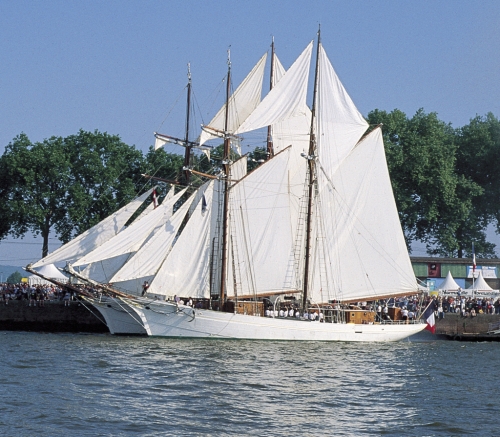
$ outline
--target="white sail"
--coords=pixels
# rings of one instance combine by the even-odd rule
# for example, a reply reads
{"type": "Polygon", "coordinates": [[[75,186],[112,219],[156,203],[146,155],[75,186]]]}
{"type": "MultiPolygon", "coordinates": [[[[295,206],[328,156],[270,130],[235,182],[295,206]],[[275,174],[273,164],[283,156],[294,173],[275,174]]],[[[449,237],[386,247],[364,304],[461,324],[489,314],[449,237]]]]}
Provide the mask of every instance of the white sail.
{"type": "MultiPolygon", "coordinates": [[[[124,225],[151,194],[154,188],[152,188],[94,226],[32,265],[32,268],[37,268],[45,265],[63,262],[70,262],[85,255],[106,242],[122,230],[124,225]]],[[[152,210],[151,204],[148,208],[152,210]]]]}
{"type": "Polygon", "coordinates": [[[359,140],[369,125],[359,112],[337,76],[322,46],[320,44],[319,57],[319,67],[318,88],[316,120],[317,124],[316,129],[317,153],[319,161],[327,174],[332,175],[339,164],[352,149],[359,140]]]}
{"type": "Polygon", "coordinates": [[[260,166],[245,178],[232,187],[230,193],[230,217],[231,239],[229,244],[230,260],[228,267],[227,292],[228,296],[262,294],[280,291],[297,289],[297,279],[295,273],[293,260],[296,237],[300,198],[302,194],[305,168],[294,148],[289,147],[260,166]]]}
{"type": "Polygon", "coordinates": [[[210,219],[210,207],[212,202],[213,180],[200,189],[204,197],[193,212],[189,220],[168,256],[152,281],[148,291],[154,294],[171,296],[178,295],[188,295],[194,298],[209,297],[209,287],[210,247],[209,237],[210,219]]]}
{"type": "MultiPolygon", "coordinates": [[[[228,131],[233,134],[240,125],[256,107],[260,101],[262,90],[262,85],[265,63],[267,56],[266,52],[229,99],[228,106],[228,131]]],[[[201,133],[199,142],[200,146],[210,139],[220,137],[225,127],[225,123],[226,105],[224,105],[210,122],[201,133]]]]}
{"type": "Polygon", "coordinates": [[[273,89],[279,81],[284,75],[286,71],[284,68],[277,55],[275,54],[273,58],[273,74],[272,81],[273,89]]]}
{"type": "Polygon", "coordinates": [[[132,253],[138,250],[156,227],[166,222],[172,215],[173,206],[184,193],[185,189],[167,199],[152,212],[140,220],[133,223],[126,229],[102,245],[75,262],[72,266],[82,266],[123,255],[132,253]]]}
{"type": "Polygon", "coordinates": [[[312,41],[290,68],[266,96],[259,105],[234,133],[238,134],[254,130],[291,118],[303,115],[303,110],[306,106],[306,101],[308,80],[312,47],[312,41]]]}
{"type": "MultiPolygon", "coordinates": [[[[300,153],[307,150],[309,146],[309,136],[311,121],[311,111],[304,100],[302,108],[295,111],[301,115],[285,119],[281,121],[272,124],[272,140],[274,153],[278,153],[282,150],[291,145],[300,153]]],[[[285,74],[285,69],[275,54],[274,59],[273,88],[285,74]]]]}
{"type": "MultiPolygon", "coordinates": [[[[111,279],[111,282],[120,289],[125,289],[118,283],[122,282],[140,279],[147,280],[142,278],[154,276],[169,253],[173,246],[174,240],[192,204],[197,197],[197,191],[190,196],[190,197],[173,215],[166,223],[158,227],[149,239],[111,279]]],[[[128,291],[137,290],[135,286],[128,291]]]]}
{"type": "Polygon", "coordinates": [[[373,300],[377,297],[416,293],[418,289],[415,277],[408,254],[393,194],[386,161],[381,129],[377,128],[361,141],[342,162],[331,178],[320,163],[317,173],[320,189],[315,208],[318,214],[315,221],[315,242],[313,271],[314,275],[311,299],[316,302],[326,302],[331,299],[337,299],[345,301],[362,300],[373,300]]]}

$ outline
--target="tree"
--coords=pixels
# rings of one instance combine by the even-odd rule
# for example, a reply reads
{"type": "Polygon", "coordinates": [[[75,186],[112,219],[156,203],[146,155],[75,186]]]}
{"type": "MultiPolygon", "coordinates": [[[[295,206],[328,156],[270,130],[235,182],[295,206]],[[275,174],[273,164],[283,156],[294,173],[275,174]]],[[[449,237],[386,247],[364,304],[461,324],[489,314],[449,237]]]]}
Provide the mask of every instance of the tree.
{"type": "Polygon", "coordinates": [[[22,274],[17,271],[9,275],[9,276],[6,281],[7,283],[12,284],[16,284],[20,283],[22,279],[22,274]]]}
{"type": "Polygon", "coordinates": [[[70,184],[68,190],[70,202],[68,209],[68,220],[66,230],[61,236],[61,240],[65,242],[101,221],[128,202],[139,193],[145,189],[145,181],[141,175],[144,171],[144,159],[141,152],[122,142],[119,136],[102,133],[98,131],[90,132],[80,130],[78,134],[69,136],[64,139],[65,152],[71,163],[70,184]]]}
{"type": "Polygon", "coordinates": [[[396,110],[390,113],[377,110],[371,112],[368,117],[370,124],[383,123],[383,129],[387,158],[397,205],[408,246],[414,241],[425,242],[429,254],[463,257],[465,247],[470,247],[471,238],[477,238],[484,234],[484,228],[475,219],[471,201],[482,194],[482,188],[468,177],[457,172],[456,165],[457,146],[455,142],[455,132],[450,125],[440,121],[435,113],[427,114],[421,109],[409,120],[403,112],[396,110]]]}
{"type": "Polygon", "coordinates": [[[65,138],[53,137],[40,143],[31,143],[25,134],[21,134],[9,144],[0,160],[2,175],[0,193],[7,211],[8,224],[0,232],[9,232],[12,236],[20,237],[30,230],[35,235],[41,235],[43,240],[42,257],[47,256],[49,232],[54,229],[60,241],[65,242],[99,222],[129,201],[144,188],[144,179],[141,175],[144,165],[144,160],[141,152],[121,142],[120,137],[98,132],[87,132],[80,130],[78,134],[65,138]]]}
{"type": "Polygon", "coordinates": [[[68,227],[68,210],[70,202],[68,195],[68,187],[71,181],[70,177],[71,167],[70,162],[64,148],[64,140],[60,137],[53,137],[40,143],[31,143],[25,134],[21,134],[8,145],[2,157],[2,168],[4,175],[9,181],[3,196],[11,215],[10,233],[18,238],[23,235],[30,229],[34,235],[41,235],[43,240],[42,257],[48,253],[48,238],[52,226],[61,237],[68,227]]]}
{"type": "MultiPolygon", "coordinates": [[[[456,139],[458,147],[457,156],[457,171],[483,188],[483,195],[472,198],[472,207],[477,221],[485,228],[490,223],[496,223],[497,232],[500,232],[500,204],[498,200],[500,196],[500,179],[497,173],[500,166],[500,121],[490,113],[483,117],[477,116],[467,125],[456,130],[456,139]]],[[[491,244],[487,243],[484,248],[485,241],[475,242],[476,252],[484,256],[491,252],[491,244]]]]}

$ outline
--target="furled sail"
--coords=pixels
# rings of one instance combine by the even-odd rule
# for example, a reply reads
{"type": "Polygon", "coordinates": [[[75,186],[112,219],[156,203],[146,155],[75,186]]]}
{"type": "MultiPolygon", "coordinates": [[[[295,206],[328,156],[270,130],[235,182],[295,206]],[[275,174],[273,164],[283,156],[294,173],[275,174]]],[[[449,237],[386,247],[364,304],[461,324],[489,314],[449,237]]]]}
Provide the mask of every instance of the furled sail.
{"type": "MultiPolygon", "coordinates": [[[[120,232],[125,224],[130,218],[152,193],[152,188],[94,226],[32,265],[32,268],[37,268],[45,265],[63,262],[70,262],[79,258],[85,255],[106,242],[120,232]]],[[[152,203],[148,207],[149,211],[152,211],[152,203]]]]}
{"type": "MultiPolygon", "coordinates": [[[[257,106],[260,102],[262,90],[262,85],[265,63],[267,56],[267,52],[258,62],[230,98],[228,104],[228,132],[233,134],[240,125],[257,106]]],[[[207,141],[217,137],[221,138],[225,127],[225,122],[226,106],[225,104],[207,126],[204,126],[200,137],[199,146],[203,145],[207,141]]]]}

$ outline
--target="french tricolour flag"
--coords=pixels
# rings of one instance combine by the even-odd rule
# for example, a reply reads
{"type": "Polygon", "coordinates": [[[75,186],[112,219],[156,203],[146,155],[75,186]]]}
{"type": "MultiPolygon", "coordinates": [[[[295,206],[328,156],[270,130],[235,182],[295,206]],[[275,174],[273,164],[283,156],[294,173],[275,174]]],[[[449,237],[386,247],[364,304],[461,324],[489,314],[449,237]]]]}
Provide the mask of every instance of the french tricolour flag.
{"type": "Polygon", "coordinates": [[[431,302],[427,307],[423,315],[423,317],[427,324],[426,329],[430,331],[434,334],[435,334],[435,318],[434,309],[435,305],[434,301],[431,301],[431,302]]]}

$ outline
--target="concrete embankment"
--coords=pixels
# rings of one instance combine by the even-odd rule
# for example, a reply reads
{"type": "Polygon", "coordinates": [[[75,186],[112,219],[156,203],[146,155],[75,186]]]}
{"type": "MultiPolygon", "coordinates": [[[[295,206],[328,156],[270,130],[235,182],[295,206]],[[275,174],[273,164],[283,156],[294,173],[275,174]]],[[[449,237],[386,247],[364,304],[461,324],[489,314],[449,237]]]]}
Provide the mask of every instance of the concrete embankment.
{"type": "Polygon", "coordinates": [[[451,313],[445,313],[444,318],[436,320],[436,334],[444,335],[451,339],[459,340],[482,341],[500,341],[500,335],[488,334],[491,325],[498,324],[500,323],[500,315],[480,314],[473,318],[467,317],[463,317],[459,314],[451,313]]]}
{"type": "MultiPolygon", "coordinates": [[[[77,301],[71,302],[70,306],[65,306],[62,301],[45,301],[44,307],[36,306],[28,306],[28,301],[10,300],[7,305],[0,301],[0,330],[32,331],[45,332],[71,332],[104,333],[109,332],[107,326],[94,315],[84,306],[77,301]]],[[[99,316],[99,313],[94,308],[90,307],[93,313],[99,316]]]]}

